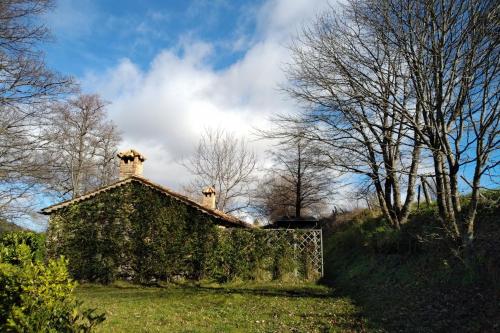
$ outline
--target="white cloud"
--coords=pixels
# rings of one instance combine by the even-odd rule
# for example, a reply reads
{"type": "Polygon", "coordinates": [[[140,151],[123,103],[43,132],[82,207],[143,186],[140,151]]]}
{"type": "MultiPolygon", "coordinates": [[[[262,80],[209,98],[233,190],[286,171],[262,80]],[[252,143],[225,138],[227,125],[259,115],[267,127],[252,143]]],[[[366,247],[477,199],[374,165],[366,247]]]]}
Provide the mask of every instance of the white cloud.
{"type": "Polygon", "coordinates": [[[260,9],[257,20],[259,29],[266,37],[277,41],[282,40],[286,40],[297,33],[305,25],[309,24],[315,17],[329,6],[329,1],[325,0],[268,0],[260,9]]]}
{"type": "MultiPolygon", "coordinates": [[[[270,0],[257,11],[257,35],[252,38],[252,45],[240,60],[221,70],[214,70],[209,61],[217,56],[211,44],[190,38],[180,38],[178,48],[164,50],[156,56],[147,70],[142,70],[129,59],[123,59],[114,67],[103,73],[88,73],[83,79],[84,90],[97,92],[112,103],[109,108],[110,116],[123,132],[124,142],[122,148],[135,147],[149,158],[145,165],[145,176],[166,185],[179,189],[182,184],[187,182],[188,174],[175,162],[191,153],[201,133],[205,127],[220,127],[249,138],[254,128],[267,127],[267,118],[274,113],[293,111],[295,104],[278,89],[285,78],[281,67],[291,59],[286,45],[299,27],[312,18],[327,5],[326,1],[296,0],[270,0]]],[[[264,149],[264,143],[260,141],[252,144],[260,155],[264,149]]],[[[249,40],[244,36],[240,36],[241,40],[249,40]]]]}

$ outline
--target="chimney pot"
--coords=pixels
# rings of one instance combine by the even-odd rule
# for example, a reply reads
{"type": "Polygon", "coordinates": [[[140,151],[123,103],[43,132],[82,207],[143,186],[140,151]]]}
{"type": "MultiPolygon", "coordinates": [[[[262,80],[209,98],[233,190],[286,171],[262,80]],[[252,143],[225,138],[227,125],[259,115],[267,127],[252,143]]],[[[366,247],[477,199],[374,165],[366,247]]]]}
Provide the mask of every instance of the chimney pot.
{"type": "Polygon", "coordinates": [[[129,149],[129,150],[121,152],[117,155],[120,160],[119,174],[120,180],[133,176],[137,176],[142,177],[143,171],[143,162],[147,159],[137,151],[133,149],[129,149]]]}
{"type": "Polygon", "coordinates": [[[215,187],[213,186],[209,186],[202,189],[202,195],[203,193],[202,201],[202,205],[207,208],[214,210],[216,209],[216,194],[215,187]]]}

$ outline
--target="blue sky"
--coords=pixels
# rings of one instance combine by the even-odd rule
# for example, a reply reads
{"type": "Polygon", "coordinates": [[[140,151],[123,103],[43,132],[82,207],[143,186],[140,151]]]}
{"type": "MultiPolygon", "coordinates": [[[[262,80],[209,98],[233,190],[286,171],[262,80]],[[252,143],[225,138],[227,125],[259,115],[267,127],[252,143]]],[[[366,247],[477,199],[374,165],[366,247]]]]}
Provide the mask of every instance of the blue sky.
{"type": "MultiPolygon", "coordinates": [[[[203,0],[192,1],[114,0],[56,0],[56,8],[43,18],[53,37],[53,42],[42,45],[49,67],[62,73],[74,76],[80,82],[83,93],[99,93],[109,103],[108,116],[121,129],[123,141],[119,149],[135,148],[147,157],[143,176],[178,191],[189,182],[190,176],[180,162],[189,156],[194,150],[202,132],[207,128],[221,128],[250,140],[250,146],[261,158],[270,143],[255,140],[255,128],[264,129],[269,126],[269,118],[276,113],[292,112],[299,107],[278,88],[285,82],[283,66],[290,61],[289,43],[299,30],[328,6],[327,0],[261,0],[257,1],[203,0]]],[[[44,227],[44,221],[24,221],[37,230],[44,227]]],[[[40,205],[48,205],[45,197],[40,205]]]]}
{"type": "MultiPolygon", "coordinates": [[[[262,129],[269,126],[268,120],[273,114],[294,112],[299,106],[278,88],[285,83],[283,67],[291,61],[287,47],[300,30],[334,2],[325,0],[265,0],[249,1],[211,0],[176,1],[144,0],[56,0],[56,9],[45,16],[44,20],[53,33],[54,41],[43,46],[49,66],[63,73],[75,76],[80,82],[84,92],[98,93],[111,103],[108,108],[109,116],[123,132],[123,149],[136,148],[149,158],[145,167],[145,176],[179,190],[189,179],[188,173],[179,163],[193,151],[201,133],[206,127],[223,128],[252,140],[256,128],[262,129]]],[[[261,156],[268,147],[265,142],[253,140],[251,146],[261,156]]],[[[490,179],[484,177],[485,184],[491,185],[490,179]]],[[[464,192],[469,189],[462,183],[464,192]]]]}
{"type": "MultiPolygon", "coordinates": [[[[98,93],[111,103],[108,109],[109,116],[123,133],[122,149],[135,148],[148,157],[144,172],[146,177],[179,190],[188,180],[189,174],[179,163],[193,151],[201,133],[206,127],[223,128],[250,139],[256,128],[267,128],[269,116],[281,112],[290,112],[298,109],[296,104],[278,89],[285,82],[283,66],[290,61],[290,53],[287,47],[298,31],[328,6],[327,0],[280,0],[234,1],[225,0],[165,1],[57,0],[55,9],[43,18],[55,37],[52,43],[43,46],[47,62],[50,67],[63,73],[73,75],[81,84],[82,90],[87,93],[98,93]]],[[[265,142],[253,140],[251,144],[258,154],[263,154],[267,147],[265,142]]]]}
{"type": "Polygon", "coordinates": [[[100,71],[114,65],[119,58],[128,58],[143,69],[147,69],[148,65],[161,50],[175,48],[182,53],[182,41],[195,40],[209,41],[213,45],[217,56],[210,59],[214,68],[223,68],[238,60],[248,49],[257,29],[257,11],[263,6],[264,1],[146,1],[123,1],[59,0],[55,11],[47,15],[46,20],[54,35],[56,41],[46,47],[47,59],[51,66],[63,72],[82,77],[87,70],[100,71]]]}

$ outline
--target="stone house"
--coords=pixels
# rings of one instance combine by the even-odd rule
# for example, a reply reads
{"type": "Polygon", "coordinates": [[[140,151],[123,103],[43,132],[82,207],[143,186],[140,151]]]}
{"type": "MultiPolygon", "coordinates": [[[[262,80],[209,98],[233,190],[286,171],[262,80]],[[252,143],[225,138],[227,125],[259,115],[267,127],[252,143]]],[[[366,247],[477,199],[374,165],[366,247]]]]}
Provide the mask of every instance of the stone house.
{"type": "Polygon", "coordinates": [[[69,260],[69,271],[75,279],[108,282],[118,278],[130,278],[147,280],[182,275],[194,277],[208,260],[206,256],[217,239],[217,230],[221,228],[250,228],[252,226],[237,218],[216,209],[216,193],[212,187],[203,188],[201,204],[168,188],[150,181],[142,176],[144,156],[133,149],[118,154],[120,161],[120,176],[118,181],[78,197],[45,208],[40,212],[50,216],[47,234],[47,247],[48,255],[53,257],[63,255],[69,260]]]}

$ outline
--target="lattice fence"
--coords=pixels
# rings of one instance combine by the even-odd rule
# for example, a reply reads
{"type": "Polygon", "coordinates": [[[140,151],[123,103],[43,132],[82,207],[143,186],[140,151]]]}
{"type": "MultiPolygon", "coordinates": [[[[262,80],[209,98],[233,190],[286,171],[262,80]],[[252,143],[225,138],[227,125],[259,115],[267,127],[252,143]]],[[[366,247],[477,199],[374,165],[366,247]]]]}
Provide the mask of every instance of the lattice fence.
{"type": "MultiPolygon", "coordinates": [[[[265,243],[267,248],[274,248],[282,246],[286,243],[289,248],[286,252],[293,253],[293,260],[295,268],[295,275],[299,277],[303,277],[308,279],[316,277],[322,277],[324,272],[323,269],[322,229],[259,229],[255,230],[247,229],[238,229],[239,232],[244,231],[248,232],[251,238],[259,237],[265,243]]],[[[238,249],[241,251],[251,251],[251,249],[246,247],[238,249]]],[[[234,229],[226,229],[224,230],[231,233],[234,229]]]]}
{"type": "MultiPolygon", "coordinates": [[[[322,229],[268,229],[265,231],[269,232],[269,241],[271,242],[278,239],[286,240],[287,242],[293,249],[295,260],[301,264],[298,269],[301,271],[309,270],[322,277],[324,273],[323,264],[323,256],[322,233],[322,229]]],[[[302,274],[305,272],[297,272],[302,274]]]]}

